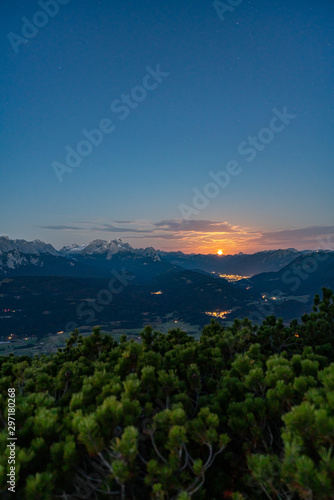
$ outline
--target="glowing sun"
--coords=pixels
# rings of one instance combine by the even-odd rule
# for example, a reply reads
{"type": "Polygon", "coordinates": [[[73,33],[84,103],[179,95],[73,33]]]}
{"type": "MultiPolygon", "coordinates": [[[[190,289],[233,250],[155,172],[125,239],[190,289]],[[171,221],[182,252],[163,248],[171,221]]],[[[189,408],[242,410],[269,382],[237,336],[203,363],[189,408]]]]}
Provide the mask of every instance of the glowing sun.
{"type": "Polygon", "coordinates": [[[223,256],[223,249],[222,251],[221,249],[217,251],[217,255],[221,256],[222,254],[223,256]]]}

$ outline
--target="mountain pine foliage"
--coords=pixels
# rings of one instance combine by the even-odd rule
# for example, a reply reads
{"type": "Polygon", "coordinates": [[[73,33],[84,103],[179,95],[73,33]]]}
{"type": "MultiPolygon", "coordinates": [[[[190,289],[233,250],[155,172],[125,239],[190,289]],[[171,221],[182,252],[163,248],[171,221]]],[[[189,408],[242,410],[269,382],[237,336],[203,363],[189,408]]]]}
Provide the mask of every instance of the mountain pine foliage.
{"type": "Polygon", "coordinates": [[[13,386],[16,391],[16,497],[23,500],[72,499],[168,500],[271,499],[287,499],[323,500],[334,499],[334,297],[332,291],[324,289],[322,298],[315,296],[313,313],[291,323],[287,328],[280,319],[268,316],[261,326],[254,325],[247,319],[234,321],[233,326],[225,327],[213,321],[205,327],[199,341],[176,328],[165,335],[146,327],[141,335],[143,342],[128,341],[124,336],[118,344],[110,335],[102,335],[96,327],[91,336],[84,338],[74,330],[64,349],[53,355],[1,357],[0,361],[1,409],[2,430],[0,436],[0,487],[3,500],[14,496],[8,491],[7,390],[13,386]]]}

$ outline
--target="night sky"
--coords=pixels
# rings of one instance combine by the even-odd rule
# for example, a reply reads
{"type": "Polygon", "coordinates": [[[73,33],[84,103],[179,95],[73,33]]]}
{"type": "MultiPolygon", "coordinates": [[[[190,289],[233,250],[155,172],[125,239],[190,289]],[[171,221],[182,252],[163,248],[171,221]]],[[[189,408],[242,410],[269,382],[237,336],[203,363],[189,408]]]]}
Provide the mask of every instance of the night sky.
{"type": "Polygon", "coordinates": [[[334,4],[332,0],[230,1],[214,3],[210,1],[126,1],[122,2],[83,0],[21,1],[13,0],[2,7],[0,22],[1,111],[0,175],[1,235],[29,240],[38,239],[52,243],[57,248],[72,243],[87,243],[92,240],[121,238],[135,247],[153,246],[159,249],[209,253],[222,249],[224,253],[253,252],[266,249],[294,247],[298,249],[334,248],[334,153],[334,4]]]}

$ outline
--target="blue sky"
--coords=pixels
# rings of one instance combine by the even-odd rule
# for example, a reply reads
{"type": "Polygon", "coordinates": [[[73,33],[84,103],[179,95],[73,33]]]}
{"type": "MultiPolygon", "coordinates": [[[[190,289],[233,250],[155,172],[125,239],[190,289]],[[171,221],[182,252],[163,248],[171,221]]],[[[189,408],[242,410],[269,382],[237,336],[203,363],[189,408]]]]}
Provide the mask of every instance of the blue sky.
{"type": "Polygon", "coordinates": [[[1,182],[0,186],[1,234],[14,238],[41,239],[59,247],[73,242],[84,243],[97,238],[112,239],[119,237],[133,245],[191,252],[214,252],[221,247],[225,253],[248,252],[270,248],[319,248],[334,245],[333,196],[334,72],[333,68],[334,32],[334,3],[327,1],[243,1],[219,16],[212,2],[196,1],[127,1],[123,2],[63,0],[54,16],[35,14],[44,10],[38,2],[12,0],[0,18],[2,139],[0,144],[1,182]],[[82,131],[96,129],[105,118],[114,131],[102,134],[102,142],[90,149],[75,168],[66,163],[66,146],[76,150],[80,141],[87,140],[82,131]],[[214,173],[225,171],[230,161],[238,162],[238,175],[230,175],[225,187],[211,186],[213,197],[203,194],[214,173]],[[270,128],[273,118],[285,110],[291,118],[270,128]],[[199,192],[203,195],[200,209],[194,205],[194,195],[199,192]],[[25,18],[42,26],[29,31],[25,18]],[[239,153],[253,147],[257,157],[247,162],[253,155],[239,153]],[[54,170],[55,161],[65,166],[66,171],[54,170]],[[150,74],[158,69],[164,76],[154,79],[150,74]],[[126,106],[128,112],[116,112],[120,105],[126,106]],[[255,138],[257,146],[247,145],[255,138]]]}

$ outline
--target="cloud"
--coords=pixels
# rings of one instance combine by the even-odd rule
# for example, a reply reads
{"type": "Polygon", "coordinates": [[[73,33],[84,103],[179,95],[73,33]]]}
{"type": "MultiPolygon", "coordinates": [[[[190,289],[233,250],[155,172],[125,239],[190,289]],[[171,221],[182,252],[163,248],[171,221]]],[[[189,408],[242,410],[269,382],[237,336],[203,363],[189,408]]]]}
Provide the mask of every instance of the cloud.
{"type": "Polygon", "coordinates": [[[80,222],[82,228],[63,225],[55,226],[44,226],[44,228],[62,230],[76,230],[81,229],[92,233],[92,239],[96,237],[96,233],[112,233],[115,238],[120,234],[124,234],[126,238],[133,239],[142,239],[178,241],[184,245],[195,247],[201,244],[207,244],[218,245],[222,243],[245,241],[245,238],[256,238],[260,236],[258,233],[251,233],[250,230],[233,225],[226,221],[198,220],[172,219],[168,219],[155,222],[144,220],[119,221],[103,222],[103,218],[93,221],[80,222]]]}
{"type": "Polygon", "coordinates": [[[79,227],[60,225],[52,225],[48,226],[39,226],[40,228],[50,230],[79,230],[83,229],[79,227]]]}
{"type": "Polygon", "coordinates": [[[40,226],[45,229],[64,230],[75,230],[84,229],[96,232],[129,233],[152,234],[157,237],[159,233],[170,233],[174,235],[178,233],[189,234],[205,234],[209,233],[216,234],[244,233],[245,229],[232,225],[227,222],[219,222],[208,220],[196,220],[174,219],[170,219],[151,223],[147,221],[113,221],[110,223],[103,223],[97,220],[95,223],[89,222],[79,222],[85,227],[78,227],[62,225],[56,226],[40,226]]]}
{"type": "MultiPolygon", "coordinates": [[[[300,250],[325,248],[334,250],[334,226],[311,226],[303,228],[290,229],[275,231],[262,232],[251,229],[233,225],[227,222],[219,222],[208,220],[185,220],[173,219],[171,220],[164,220],[153,223],[155,230],[147,231],[144,239],[172,241],[179,242],[179,246],[183,248],[191,248],[212,249],[220,246],[245,251],[257,251],[265,249],[269,249],[295,247],[300,250]]],[[[128,235],[130,239],[142,238],[142,236],[132,235],[128,235]]]]}
{"type": "MultiPolygon", "coordinates": [[[[190,238],[189,237],[179,234],[156,234],[152,235],[144,236],[145,239],[152,239],[159,240],[157,239],[172,240],[177,240],[182,241],[187,240],[190,238]]],[[[139,239],[144,237],[142,236],[130,236],[127,238],[132,239],[139,239]]]]}
{"type": "Polygon", "coordinates": [[[312,249],[320,246],[320,240],[325,237],[327,241],[332,239],[328,237],[334,236],[334,226],[310,226],[304,228],[292,229],[270,232],[264,232],[258,240],[257,242],[266,245],[275,245],[279,244],[285,246],[292,244],[300,246],[303,245],[309,245],[312,249]]]}
{"type": "Polygon", "coordinates": [[[222,233],[226,233],[239,232],[240,228],[233,226],[227,222],[218,222],[207,220],[195,220],[175,219],[170,220],[164,220],[153,224],[156,228],[162,231],[183,232],[222,233]]]}
{"type": "Polygon", "coordinates": [[[171,241],[169,248],[209,252],[216,248],[222,248],[234,251],[241,251],[251,252],[268,249],[295,247],[300,250],[305,249],[334,249],[334,226],[311,226],[307,227],[274,231],[257,231],[253,228],[247,228],[234,225],[226,221],[169,219],[159,221],[137,220],[112,220],[103,218],[93,220],[76,222],[77,226],[59,225],[39,226],[43,229],[61,231],[80,231],[85,238],[94,240],[99,234],[110,233],[109,239],[115,238],[119,235],[126,239],[141,240],[141,245],[145,240],[155,246],[164,241],[171,241]]]}
{"type": "Polygon", "coordinates": [[[132,221],[124,220],[115,220],[114,223],[119,224],[136,224],[140,223],[141,224],[152,224],[148,221],[144,220],[130,220],[132,221]]]}
{"type": "Polygon", "coordinates": [[[101,226],[91,226],[89,229],[93,231],[100,231],[107,232],[122,233],[126,232],[127,233],[142,233],[153,232],[145,229],[130,228],[114,226],[110,224],[101,224],[101,226]]]}

